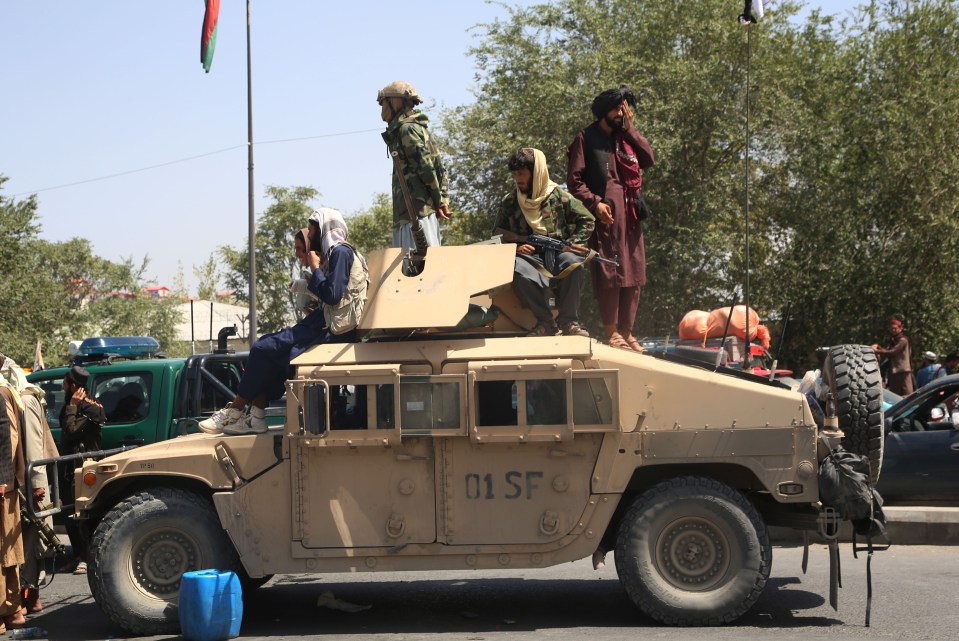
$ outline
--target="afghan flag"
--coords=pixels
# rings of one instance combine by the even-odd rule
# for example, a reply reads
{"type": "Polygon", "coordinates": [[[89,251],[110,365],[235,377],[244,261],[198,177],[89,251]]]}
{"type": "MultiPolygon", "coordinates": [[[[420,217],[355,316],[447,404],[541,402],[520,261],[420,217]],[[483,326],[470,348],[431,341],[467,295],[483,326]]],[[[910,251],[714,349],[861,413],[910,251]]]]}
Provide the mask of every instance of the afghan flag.
{"type": "Polygon", "coordinates": [[[205,0],[205,11],[201,36],[201,62],[206,73],[209,73],[212,62],[216,41],[218,17],[220,0],[205,0]]]}

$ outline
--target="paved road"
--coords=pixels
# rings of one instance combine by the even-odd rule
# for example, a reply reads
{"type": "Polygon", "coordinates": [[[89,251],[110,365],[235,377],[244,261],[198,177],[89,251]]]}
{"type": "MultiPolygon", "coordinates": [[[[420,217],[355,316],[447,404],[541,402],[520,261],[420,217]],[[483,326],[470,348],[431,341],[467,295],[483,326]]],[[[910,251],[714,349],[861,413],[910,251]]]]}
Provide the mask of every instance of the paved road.
{"type": "MultiPolygon", "coordinates": [[[[959,588],[959,547],[898,546],[873,557],[874,596],[871,628],[864,628],[866,580],[864,558],[854,559],[849,544],[842,545],[843,588],[838,613],[828,607],[828,567],[824,546],[813,547],[808,575],[801,575],[801,548],[775,548],[773,570],[767,589],[752,611],[732,626],[712,629],[678,629],[655,625],[636,611],[620,588],[612,563],[595,573],[587,561],[546,569],[504,573],[488,572],[398,573],[276,577],[247,602],[242,631],[242,638],[280,640],[306,637],[329,640],[407,641],[425,639],[475,641],[525,640],[616,641],[627,639],[767,640],[854,639],[954,639],[959,625],[956,592],[959,588]],[[323,592],[331,592],[337,604],[370,605],[368,610],[352,613],[316,605],[323,592]]],[[[123,633],[108,622],[94,602],[84,577],[60,574],[42,596],[46,611],[31,617],[33,624],[46,628],[52,641],[88,641],[123,637],[123,633]]]]}

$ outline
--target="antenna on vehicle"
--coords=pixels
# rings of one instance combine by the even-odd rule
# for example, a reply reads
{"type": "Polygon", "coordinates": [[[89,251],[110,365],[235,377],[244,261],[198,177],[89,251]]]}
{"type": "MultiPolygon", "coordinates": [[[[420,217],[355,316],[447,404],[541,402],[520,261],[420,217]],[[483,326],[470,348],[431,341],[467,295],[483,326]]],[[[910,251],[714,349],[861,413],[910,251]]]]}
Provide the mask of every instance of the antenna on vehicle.
{"type": "MultiPolygon", "coordinates": [[[[714,372],[718,370],[722,361],[722,357],[726,349],[726,342],[728,335],[728,331],[731,321],[734,309],[738,301],[738,294],[734,292],[732,300],[729,309],[724,328],[724,332],[717,355],[714,372]]],[[[748,322],[748,312],[747,314],[747,324],[748,322]]],[[[744,365],[744,370],[746,369],[744,365]]]]}
{"type": "Polygon", "coordinates": [[[770,381],[774,380],[775,374],[778,367],[778,357],[782,350],[784,343],[786,331],[791,309],[791,300],[787,305],[783,315],[779,343],[770,369],[769,376],[770,381]]]}
{"type": "Polygon", "coordinates": [[[743,371],[748,369],[750,356],[749,321],[749,198],[750,175],[749,170],[750,148],[749,117],[749,99],[751,56],[751,25],[757,22],[764,15],[763,0],[745,0],[743,13],[738,17],[738,22],[745,27],[747,36],[745,118],[745,216],[744,220],[745,230],[745,249],[744,253],[745,267],[744,302],[746,309],[745,332],[745,338],[747,345],[743,358],[743,371]]]}

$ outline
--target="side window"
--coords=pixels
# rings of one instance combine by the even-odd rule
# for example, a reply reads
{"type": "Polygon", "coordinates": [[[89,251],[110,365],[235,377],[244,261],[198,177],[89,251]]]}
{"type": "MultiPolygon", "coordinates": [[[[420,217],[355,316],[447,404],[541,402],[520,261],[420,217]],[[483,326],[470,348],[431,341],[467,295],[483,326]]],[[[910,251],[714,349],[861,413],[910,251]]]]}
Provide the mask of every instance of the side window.
{"type": "Polygon", "coordinates": [[[481,442],[520,440],[565,440],[573,437],[574,432],[603,432],[619,430],[618,401],[618,374],[615,370],[575,369],[571,366],[555,366],[551,363],[503,362],[474,362],[470,366],[473,399],[471,403],[474,428],[470,432],[471,438],[481,442]]]}
{"type": "MultiPolygon", "coordinates": [[[[240,378],[242,374],[242,364],[234,361],[209,361],[203,367],[221,383],[235,393],[238,388],[240,378]]],[[[223,407],[233,400],[207,380],[201,377],[200,381],[199,410],[200,415],[211,414],[223,407]]]]}
{"type": "Polygon", "coordinates": [[[529,425],[564,425],[568,423],[567,410],[566,379],[533,379],[525,381],[527,421],[529,425]]]}
{"type": "Polygon", "coordinates": [[[321,441],[310,441],[317,446],[370,444],[380,446],[385,442],[395,442],[404,437],[466,435],[465,405],[465,375],[396,375],[395,371],[388,375],[377,373],[362,377],[355,375],[330,377],[324,380],[291,381],[288,392],[299,406],[297,419],[304,435],[309,434],[322,436],[321,441]]]}
{"type": "Polygon", "coordinates": [[[610,389],[609,379],[605,378],[573,378],[573,402],[574,424],[579,425],[608,425],[613,423],[613,399],[610,389]]]}
{"type": "Polygon", "coordinates": [[[403,436],[432,435],[438,431],[459,431],[462,426],[461,414],[462,410],[462,382],[460,377],[426,376],[402,376],[400,385],[401,423],[403,436]]]}
{"type": "Polygon", "coordinates": [[[494,380],[476,381],[476,393],[477,426],[552,425],[568,425],[567,408],[567,378],[534,378],[522,380],[494,380]],[[521,404],[526,411],[521,412],[521,404]]]}
{"type": "Polygon", "coordinates": [[[103,405],[108,424],[134,423],[144,419],[148,416],[150,408],[150,395],[152,388],[152,374],[147,372],[142,373],[104,374],[97,375],[94,379],[93,388],[93,396],[103,405]]]}
{"type": "Polygon", "coordinates": [[[60,413],[66,401],[62,383],[62,378],[57,378],[40,381],[36,383],[44,392],[46,404],[46,415],[47,421],[52,430],[60,427],[59,420],[60,413]]]}

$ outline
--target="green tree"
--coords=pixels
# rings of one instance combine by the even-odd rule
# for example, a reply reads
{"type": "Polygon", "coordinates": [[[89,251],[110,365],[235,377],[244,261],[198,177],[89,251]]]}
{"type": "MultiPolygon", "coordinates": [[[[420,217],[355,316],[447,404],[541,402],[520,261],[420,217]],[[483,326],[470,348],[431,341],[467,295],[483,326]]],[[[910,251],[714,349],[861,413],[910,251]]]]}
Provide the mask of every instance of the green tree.
{"type": "Polygon", "coordinates": [[[50,268],[38,256],[40,226],[37,217],[37,202],[35,196],[16,201],[2,194],[3,185],[8,179],[0,174],[0,271],[3,275],[4,284],[0,289],[0,352],[27,366],[32,365],[36,341],[41,339],[46,347],[62,343],[65,347],[63,328],[71,323],[74,310],[64,304],[68,296],[62,284],[67,281],[56,279],[50,268]]]}
{"type": "Polygon", "coordinates": [[[378,193],[374,195],[372,204],[367,210],[355,213],[347,219],[349,234],[349,240],[360,253],[367,254],[376,249],[391,247],[393,218],[391,197],[385,193],[378,193]]]}
{"type": "MultiPolygon", "coordinates": [[[[32,364],[36,340],[43,341],[46,364],[66,362],[68,341],[94,335],[151,335],[159,341],[163,349],[176,350],[175,326],[179,321],[173,301],[143,296],[143,288],[150,283],[144,279],[148,258],[136,265],[130,257],[116,264],[96,256],[88,239],[76,238],[63,242],[50,242],[42,239],[35,196],[15,202],[0,195],[0,268],[5,276],[4,287],[0,288],[0,350],[24,365],[32,364]],[[110,292],[123,292],[129,296],[111,296],[110,292]]],[[[7,178],[0,176],[0,189],[7,178]]]]}
{"type": "MultiPolygon", "coordinates": [[[[649,283],[644,289],[636,334],[671,333],[686,310],[722,306],[746,284],[745,204],[746,92],[749,72],[749,300],[764,320],[775,319],[788,302],[793,306],[786,357],[801,368],[817,363],[815,346],[841,342],[872,342],[884,336],[885,317],[899,311],[910,321],[915,342],[938,351],[954,348],[959,337],[959,311],[947,303],[959,285],[957,220],[959,109],[957,2],[947,0],[877,1],[840,23],[814,12],[801,22],[796,21],[797,2],[783,2],[747,32],[736,20],[741,7],[733,3],[676,3],[669,0],[557,0],[549,4],[512,9],[509,19],[482,26],[483,37],[473,52],[478,64],[476,102],[442,114],[456,201],[467,212],[457,223],[469,241],[484,237],[497,202],[511,187],[505,160],[519,146],[543,149],[557,183],[565,178],[566,144],[592,119],[587,107],[598,92],[625,82],[633,88],[638,98],[636,125],[652,144],[658,163],[644,177],[644,191],[654,214],[645,224],[649,283]]],[[[597,330],[593,300],[586,295],[581,313],[597,330]]]]}
{"type": "Polygon", "coordinates": [[[203,300],[214,300],[217,290],[218,274],[217,270],[218,264],[215,256],[210,256],[207,261],[198,266],[193,267],[194,276],[198,279],[197,292],[198,299],[203,300]]]}
{"type": "MultiPolygon", "coordinates": [[[[267,186],[266,193],[274,201],[256,221],[256,280],[258,333],[263,334],[280,330],[297,318],[293,297],[288,288],[289,283],[300,275],[301,268],[293,253],[294,236],[297,230],[306,226],[313,207],[309,204],[321,194],[315,188],[306,186],[289,187],[267,186]]],[[[227,287],[235,291],[238,300],[249,302],[248,242],[241,248],[219,247],[219,253],[225,265],[224,278],[227,287]]]]}
{"type": "Polygon", "coordinates": [[[959,249],[959,150],[954,142],[959,139],[959,19],[956,2],[932,0],[920,2],[875,2],[839,26],[845,37],[828,43],[808,29],[801,35],[808,37],[806,64],[822,70],[816,83],[797,86],[788,116],[777,129],[783,134],[783,152],[778,175],[764,187],[779,254],[768,275],[776,285],[769,295],[792,301],[796,314],[792,343],[795,360],[809,360],[815,345],[826,335],[834,342],[885,342],[887,318],[894,313],[904,314],[915,353],[929,349],[941,353],[955,349],[959,339],[959,309],[948,303],[959,288],[959,270],[955,258],[959,249]]]}
{"type": "MultiPolygon", "coordinates": [[[[740,8],[733,3],[677,3],[666,0],[560,0],[551,4],[513,10],[510,19],[485,26],[485,38],[474,50],[479,70],[476,103],[444,113],[443,126],[452,154],[453,178],[458,202],[481,221],[470,221],[469,227],[488,236],[496,204],[512,187],[506,165],[507,157],[522,145],[540,148],[549,160],[551,177],[561,184],[565,179],[567,146],[577,132],[593,120],[588,107],[600,91],[624,83],[634,88],[638,101],[636,125],[651,141],[658,164],[645,174],[644,191],[655,215],[645,223],[649,283],[644,292],[637,334],[672,333],[684,312],[697,307],[713,308],[725,303],[742,280],[743,182],[745,67],[745,32],[736,20],[740,8]]],[[[753,32],[754,48],[769,49],[789,30],[787,19],[796,6],[784,2],[777,16],[753,32]]],[[[593,299],[584,296],[583,317],[597,319],[593,299]]],[[[763,234],[756,234],[756,252],[765,252],[763,234]]],[[[782,70],[770,67],[765,73],[772,78],[782,70]]]]}

